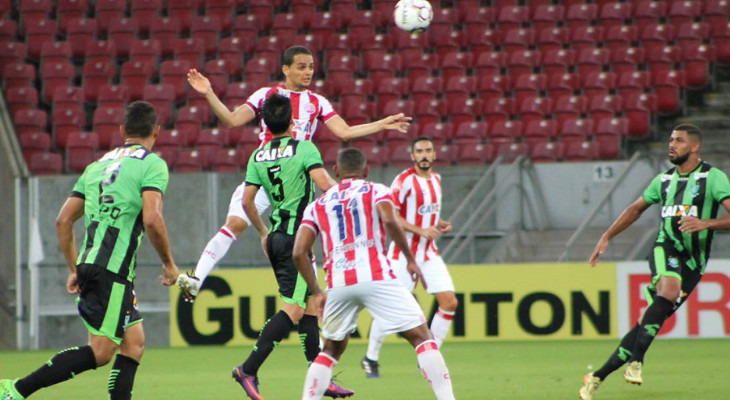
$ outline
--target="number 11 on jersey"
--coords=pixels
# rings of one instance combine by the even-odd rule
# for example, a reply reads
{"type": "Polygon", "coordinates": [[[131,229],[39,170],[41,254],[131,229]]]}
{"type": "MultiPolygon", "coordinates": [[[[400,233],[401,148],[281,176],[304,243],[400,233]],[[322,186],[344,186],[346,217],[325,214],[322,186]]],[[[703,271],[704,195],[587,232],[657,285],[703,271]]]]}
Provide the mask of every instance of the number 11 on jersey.
{"type": "MultiPolygon", "coordinates": [[[[354,224],[354,236],[359,237],[362,233],[360,225],[360,221],[357,201],[353,199],[341,202],[332,207],[337,215],[339,231],[339,237],[342,242],[348,237],[349,230],[347,229],[347,225],[354,224]],[[346,215],[344,210],[348,210],[349,211],[346,215]]],[[[355,238],[349,238],[352,240],[355,238]]]]}

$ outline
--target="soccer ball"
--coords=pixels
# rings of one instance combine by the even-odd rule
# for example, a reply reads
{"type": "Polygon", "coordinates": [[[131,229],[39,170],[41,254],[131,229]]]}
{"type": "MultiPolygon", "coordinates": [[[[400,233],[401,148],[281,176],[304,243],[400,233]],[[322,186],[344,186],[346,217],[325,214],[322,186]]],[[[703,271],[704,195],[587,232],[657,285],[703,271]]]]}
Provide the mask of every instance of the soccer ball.
{"type": "Polygon", "coordinates": [[[394,14],[395,24],[401,29],[413,33],[422,32],[429,26],[433,18],[433,10],[429,1],[423,0],[399,0],[395,7],[394,14]]]}

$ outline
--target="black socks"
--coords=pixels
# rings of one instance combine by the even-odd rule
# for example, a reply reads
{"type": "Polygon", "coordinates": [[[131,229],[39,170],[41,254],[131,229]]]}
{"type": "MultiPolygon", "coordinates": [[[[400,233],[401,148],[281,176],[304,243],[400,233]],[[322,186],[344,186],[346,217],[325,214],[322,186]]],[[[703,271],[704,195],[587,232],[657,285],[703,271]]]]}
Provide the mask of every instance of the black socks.
{"type": "Polygon", "coordinates": [[[261,331],[253,350],[248,358],[242,365],[242,371],[249,375],[257,375],[258,370],[276,345],[288,335],[294,325],[289,316],[284,311],[280,311],[269,320],[261,331]]]}
{"type": "Polygon", "coordinates": [[[16,389],[23,397],[27,397],[38,390],[73,378],[74,376],[90,369],[97,368],[95,356],[91,347],[87,345],[82,347],[75,347],[64,350],[58,353],[44,365],[26,377],[16,382],[16,389]]]}

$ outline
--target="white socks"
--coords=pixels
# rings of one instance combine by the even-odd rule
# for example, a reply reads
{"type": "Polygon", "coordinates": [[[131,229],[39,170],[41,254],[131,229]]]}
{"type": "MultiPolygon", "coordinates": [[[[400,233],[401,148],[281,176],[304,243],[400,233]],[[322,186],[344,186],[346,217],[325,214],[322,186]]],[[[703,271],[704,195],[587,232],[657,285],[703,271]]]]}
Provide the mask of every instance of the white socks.
{"type": "Polygon", "coordinates": [[[201,256],[195,269],[195,276],[199,279],[202,284],[219,260],[223,258],[233,243],[236,239],[236,236],[225,226],[220,229],[208,243],[205,248],[201,256]]]}
{"type": "Polygon", "coordinates": [[[453,320],[455,312],[451,312],[445,311],[439,307],[431,323],[430,329],[434,337],[436,344],[440,348],[443,342],[447,335],[453,320]]]}
{"type": "Polygon", "coordinates": [[[385,338],[380,327],[378,321],[374,319],[371,324],[369,336],[368,347],[366,355],[367,358],[373,361],[377,361],[379,357],[379,353],[382,347],[385,338]]]}
{"type": "Polygon", "coordinates": [[[333,369],[337,362],[333,357],[321,351],[310,366],[307,373],[302,396],[302,400],[318,400],[322,398],[332,378],[333,369]]]}
{"type": "Polygon", "coordinates": [[[416,347],[417,357],[419,366],[424,377],[431,386],[438,400],[453,400],[455,399],[448,369],[436,343],[432,339],[422,343],[416,347]]]}

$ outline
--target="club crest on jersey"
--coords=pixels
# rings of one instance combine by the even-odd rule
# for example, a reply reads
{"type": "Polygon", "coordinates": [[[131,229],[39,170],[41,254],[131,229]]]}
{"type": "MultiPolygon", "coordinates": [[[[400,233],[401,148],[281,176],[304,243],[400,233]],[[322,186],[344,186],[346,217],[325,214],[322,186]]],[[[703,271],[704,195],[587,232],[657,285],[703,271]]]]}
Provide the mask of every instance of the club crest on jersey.
{"type": "Polygon", "coordinates": [[[438,212],[440,208],[439,204],[429,204],[427,205],[423,205],[418,208],[418,214],[423,215],[425,215],[438,212]]]}
{"type": "Polygon", "coordinates": [[[255,159],[256,162],[260,162],[275,161],[279,159],[289,158],[294,155],[294,150],[292,145],[288,145],[279,148],[261,149],[256,153],[255,159]]]}
{"type": "Polygon", "coordinates": [[[679,259],[675,257],[669,257],[667,260],[667,264],[672,268],[674,269],[679,268],[679,259]]]}
{"type": "Polygon", "coordinates": [[[694,217],[698,217],[698,211],[697,206],[693,205],[674,205],[670,206],[666,206],[662,207],[661,218],[676,217],[682,217],[687,216],[694,217]]]}

